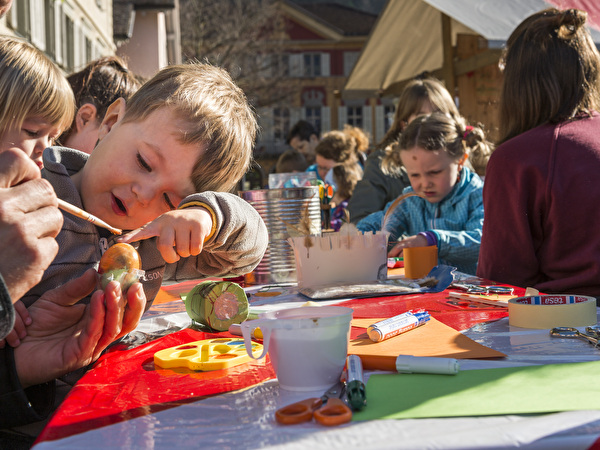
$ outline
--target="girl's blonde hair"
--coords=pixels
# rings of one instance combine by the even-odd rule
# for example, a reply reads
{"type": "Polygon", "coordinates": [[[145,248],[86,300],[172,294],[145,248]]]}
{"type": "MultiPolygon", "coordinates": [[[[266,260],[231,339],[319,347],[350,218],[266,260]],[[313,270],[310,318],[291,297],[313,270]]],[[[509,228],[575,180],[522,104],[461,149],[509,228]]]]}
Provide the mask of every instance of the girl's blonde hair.
{"type": "Polygon", "coordinates": [[[402,166],[400,152],[418,147],[429,151],[444,150],[454,159],[459,160],[468,152],[470,165],[478,175],[484,176],[486,166],[494,146],[486,139],[485,134],[481,126],[469,126],[461,116],[453,116],[439,112],[418,117],[404,130],[398,143],[386,147],[386,154],[382,161],[382,169],[385,174],[396,173],[402,166]]]}
{"type": "Polygon", "coordinates": [[[75,112],[75,104],[73,92],[65,77],[59,69],[45,54],[29,43],[23,40],[8,36],[0,36],[0,140],[11,126],[21,127],[27,117],[39,116],[58,128],[62,131],[70,126],[75,112]]]}
{"type": "Polygon", "coordinates": [[[346,199],[351,197],[358,182],[362,179],[363,173],[362,167],[358,163],[350,164],[341,163],[333,167],[333,177],[336,184],[336,191],[341,198],[346,199]]]}
{"type": "Polygon", "coordinates": [[[416,79],[409,82],[403,90],[399,98],[392,125],[382,140],[378,145],[378,148],[384,148],[398,140],[401,133],[406,126],[409,118],[420,111],[424,103],[428,101],[435,111],[439,111],[447,114],[459,116],[458,110],[451,95],[440,80],[432,78],[427,79],[416,79]]]}
{"type": "Polygon", "coordinates": [[[351,197],[357,183],[362,178],[363,172],[362,168],[360,164],[361,158],[361,154],[368,146],[368,137],[360,128],[349,126],[344,126],[344,131],[335,130],[325,133],[315,149],[316,153],[326,159],[332,160],[337,163],[333,168],[333,174],[337,187],[337,191],[343,199],[351,197]]]}
{"type": "Polygon", "coordinates": [[[343,130],[346,134],[354,138],[356,143],[356,151],[363,153],[368,151],[369,145],[369,135],[361,128],[347,124],[345,124],[343,130]]]}

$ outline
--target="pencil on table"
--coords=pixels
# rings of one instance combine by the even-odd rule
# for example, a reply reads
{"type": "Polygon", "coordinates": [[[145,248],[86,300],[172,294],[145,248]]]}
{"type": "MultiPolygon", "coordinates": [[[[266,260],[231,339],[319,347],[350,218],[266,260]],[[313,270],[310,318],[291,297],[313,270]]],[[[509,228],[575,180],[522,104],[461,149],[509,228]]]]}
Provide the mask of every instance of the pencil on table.
{"type": "Polygon", "coordinates": [[[122,230],[117,228],[112,227],[105,222],[91,214],[75,206],[64,201],[65,200],[58,199],[59,208],[75,216],[86,220],[94,224],[102,227],[107,229],[113,233],[113,234],[120,235],[122,234],[122,230]]]}

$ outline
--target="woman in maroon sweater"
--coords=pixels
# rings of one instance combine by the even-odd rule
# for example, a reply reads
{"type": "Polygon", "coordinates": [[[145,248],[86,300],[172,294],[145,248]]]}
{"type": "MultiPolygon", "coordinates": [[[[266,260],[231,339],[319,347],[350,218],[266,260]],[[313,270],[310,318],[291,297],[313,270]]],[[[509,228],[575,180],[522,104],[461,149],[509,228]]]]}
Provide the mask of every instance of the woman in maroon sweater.
{"type": "Polygon", "coordinates": [[[504,57],[505,70],[500,105],[500,143],[489,161],[483,192],[485,216],[477,274],[482,277],[523,287],[531,286],[545,293],[575,293],[600,296],[600,159],[600,117],[597,112],[599,103],[600,56],[588,32],[584,27],[588,15],[584,11],[548,9],[530,16],[517,27],[508,40],[504,57]]]}

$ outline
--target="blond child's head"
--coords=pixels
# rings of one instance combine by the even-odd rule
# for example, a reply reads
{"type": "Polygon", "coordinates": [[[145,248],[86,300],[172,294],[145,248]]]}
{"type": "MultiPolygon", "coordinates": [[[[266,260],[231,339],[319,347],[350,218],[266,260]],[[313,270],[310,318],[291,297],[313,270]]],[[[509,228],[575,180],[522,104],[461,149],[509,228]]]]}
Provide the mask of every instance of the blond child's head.
{"type": "Polygon", "coordinates": [[[384,148],[398,140],[401,133],[407,126],[410,122],[420,115],[427,114],[438,111],[458,117],[459,113],[451,94],[439,80],[432,78],[416,79],[410,81],[403,90],[399,98],[392,125],[378,146],[384,148]]]}
{"type": "Polygon", "coordinates": [[[398,143],[386,148],[386,154],[382,161],[382,170],[386,173],[394,173],[402,166],[406,169],[413,191],[435,204],[445,198],[459,180],[464,165],[474,167],[470,160],[477,163],[476,171],[483,176],[485,168],[493,147],[486,139],[481,127],[468,126],[462,117],[436,112],[431,114],[420,116],[413,120],[403,132],[398,143]]]}
{"type": "Polygon", "coordinates": [[[86,210],[116,227],[123,229],[135,229],[176,208],[188,195],[204,191],[231,191],[249,167],[257,127],[254,115],[243,93],[224,70],[206,64],[192,63],[167,67],[159,72],[136,92],[127,104],[121,97],[109,107],[100,126],[97,144],[82,169],[71,177],[80,192],[83,205],[86,210]]]}
{"type": "Polygon", "coordinates": [[[123,122],[144,120],[148,115],[160,108],[166,107],[187,124],[177,138],[181,144],[196,144],[204,148],[193,169],[192,180],[197,192],[208,191],[231,191],[248,170],[252,157],[252,151],[257,131],[257,121],[243,91],[235,83],[225,70],[211,65],[198,62],[194,63],[170,66],[162,70],[140,88],[127,103],[127,108],[123,122]]]}
{"type": "Polygon", "coordinates": [[[70,124],[74,115],[75,106],[73,93],[67,81],[56,65],[34,46],[23,40],[7,36],[0,36],[0,151],[10,148],[19,148],[27,153],[41,167],[41,157],[44,148],[53,144],[53,142],[70,124]]]}

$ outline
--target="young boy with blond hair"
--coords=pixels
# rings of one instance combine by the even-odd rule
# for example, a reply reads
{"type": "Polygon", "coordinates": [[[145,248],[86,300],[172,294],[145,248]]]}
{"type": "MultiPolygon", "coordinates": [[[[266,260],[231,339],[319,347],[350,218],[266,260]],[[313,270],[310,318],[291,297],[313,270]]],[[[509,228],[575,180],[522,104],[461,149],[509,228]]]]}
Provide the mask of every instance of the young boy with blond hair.
{"type": "Polygon", "coordinates": [[[46,291],[82,274],[86,269],[97,266],[103,252],[116,241],[131,243],[138,249],[145,274],[141,280],[150,306],[164,280],[176,280],[249,273],[260,261],[268,244],[268,234],[264,223],[254,208],[238,196],[229,193],[249,167],[257,128],[256,119],[243,92],[224,70],[207,64],[192,63],[170,66],[160,71],[134,94],[128,103],[121,98],[110,106],[100,126],[98,144],[90,155],[68,148],[50,147],[44,153],[44,177],[53,185],[58,197],[91,213],[114,227],[130,231],[119,237],[65,212],[63,228],[58,236],[59,252],[40,283],[22,298],[29,306],[46,291]]]}

